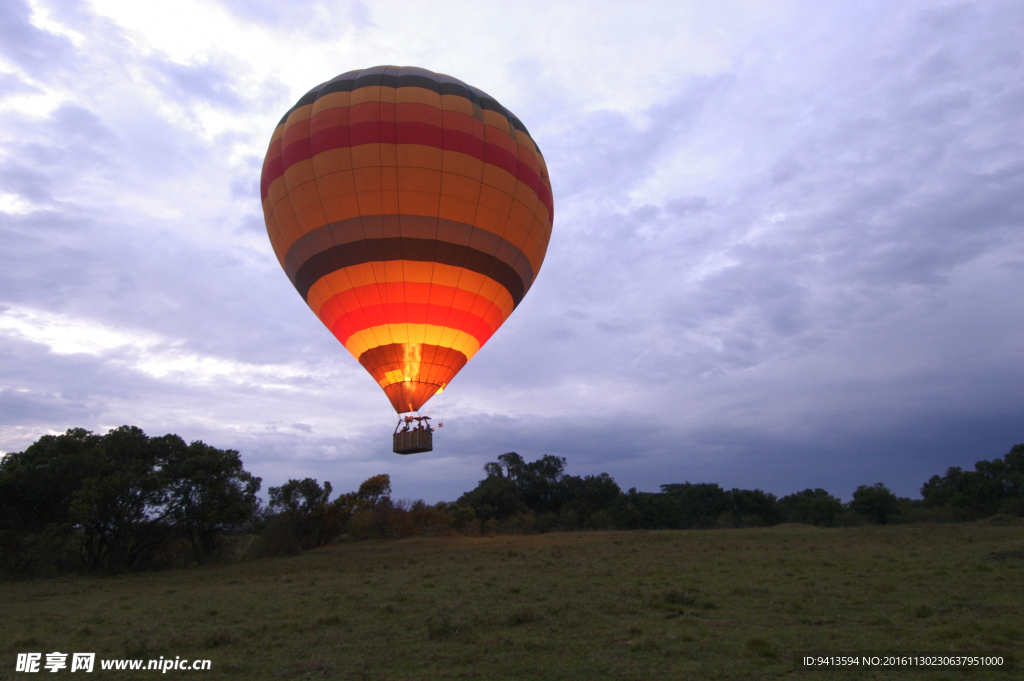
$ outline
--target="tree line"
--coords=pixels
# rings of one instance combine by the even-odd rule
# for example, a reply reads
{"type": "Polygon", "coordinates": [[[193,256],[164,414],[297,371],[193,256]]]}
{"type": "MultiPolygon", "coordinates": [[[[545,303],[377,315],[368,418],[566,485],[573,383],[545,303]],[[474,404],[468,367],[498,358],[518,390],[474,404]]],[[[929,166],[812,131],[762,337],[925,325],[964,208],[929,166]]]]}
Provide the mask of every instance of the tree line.
{"type": "Polygon", "coordinates": [[[871,523],[967,521],[1002,514],[1024,516],[1024,444],[1015,445],[1002,459],[977,462],[974,472],[953,468],[923,484],[920,500],[898,497],[881,483],[859,486],[847,504],[823,489],[808,489],[779,498],[761,490],[725,489],[714,483],[661,484],[661,492],[623,491],[609,474],[578,476],[566,474],[567,459],[548,455],[530,463],[511,451],[484,465],[485,478],[453,503],[393,500],[388,475],[374,475],[355,490],[333,498],[332,484],[308,478],[269,488],[266,507],[258,496],[262,481],[245,470],[238,451],[217,449],[198,441],[187,444],[175,434],[149,438],[141,429],[124,425],[101,436],[82,429],[44,436],[23,451],[0,458],[0,571],[10,574],[43,574],[63,571],[145,569],[185,565],[232,558],[253,558],[312,549],[341,539],[396,538],[417,534],[457,532],[467,534],[546,532],[588,529],[678,529],[759,527],[791,522],[830,527],[871,523]]]}
{"type": "Polygon", "coordinates": [[[933,476],[922,488],[922,500],[899,497],[881,483],[859,486],[848,504],[821,488],[807,489],[780,498],[761,490],[725,489],[714,483],[663,484],[659,493],[640,492],[633,488],[623,492],[607,473],[582,477],[565,474],[566,459],[548,455],[529,463],[515,453],[505,453],[483,467],[487,477],[455,502],[456,509],[469,509],[482,526],[537,531],[592,529],[684,529],[762,527],[788,522],[830,527],[893,522],[945,522],[975,520],[999,513],[1024,517],[1024,444],[1017,444],[1001,459],[977,462],[974,472],[951,467],[944,476],[933,476]]]}

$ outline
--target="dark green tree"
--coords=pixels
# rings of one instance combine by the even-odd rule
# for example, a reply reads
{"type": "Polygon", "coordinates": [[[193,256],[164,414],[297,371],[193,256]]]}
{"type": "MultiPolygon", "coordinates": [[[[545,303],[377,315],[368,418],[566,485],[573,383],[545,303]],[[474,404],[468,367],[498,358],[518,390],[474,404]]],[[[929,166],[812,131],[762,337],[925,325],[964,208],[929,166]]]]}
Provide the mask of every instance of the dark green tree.
{"type": "Polygon", "coordinates": [[[646,505],[641,493],[634,487],[621,494],[611,509],[611,514],[617,528],[630,530],[641,529],[651,527],[646,512],[646,505]]]}
{"type": "Polygon", "coordinates": [[[245,471],[238,451],[217,449],[200,441],[193,442],[188,446],[175,434],[152,440],[163,449],[163,470],[168,497],[166,518],[188,537],[198,564],[213,552],[218,537],[250,527],[259,516],[260,501],[256,495],[261,485],[261,479],[245,471]]]}
{"type": "Polygon", "coordinates": [[[1017,444],[1002,459],[977,461],[974,471],[965,471],[958,467],[950,467],[944,476],[934,475],[922,488],[921,492],[925,506],[949,508],[957,518],[967,520],[987,517],[999,512],[1024,514],[1024,444],[1017,444]]]}
{"type": "Polygon", "coordinates": [[[484,470],[488,477],[504,477],[510,480],[514,481],[522,475],[526,469],[526,463],[521,456],[514,452],[509,452],[497,457],[497,462],[491,462],[484,465],[484,470]]]}
{"type": "Polygon", "coordinates": [[[0,570],[21,574],[39,574],[78,567],[80,556],[75,529],[69,515],[73,494],[81,488],[91,469],[95,448],[101,437],[83,429],[72,429],[61,435],[47,435],[34,442],[24,452],[10,453],[0,459],[0,570]]]}
{"type": "Polygon", "coordinates": [[[381,474],[372,477],[361,483],[355,495],[355,502],[358,510],[371,510],[380,506],[391,504],[391,486],[389,474],[381,474]]]}
{"type": "Polygon", "coordinates": [[[326,480],[322,488],[316,479],[306,478],[300,481],[292,479],[280,487],[268,488],[269,498],[269,510],[287,520],[301,549],[306,550],[325,545],[337,536],[340,529],[342,514],[346,512],[351,514],[352,510],[348,505],[341,503],[332,505],[328,503],[333,487],[326,480]]]}
{"type": "Polygon", "coordinates": [[[71,429],[59,436],[45,435],[22,452],[8,454],[0,459],[0,529],[16,532],[38,532],[49,526],[59,527],[70,532],[69,512],[73,494],[82,488],[83,482],[94,469],[96,458],[94,450],[103,438],[83,429],[71,429]]]}
{"type": "Polygon", "coordinates": [[[244,471],[237,452],[218,450],[197,441],[188,446],[175,434],[149,439],[141,429],[124,425],[100,436],[81,429],[68,430],[64,435],[42,437],[23,452],[4,456],[0,463],[0,562],[8,569],[39,572],[47,561],[64,568],[76,567],[43,546],[71,546],[85,567],[118,569],[151,566],[155,560],[175,562],[171,540],[177,533],[192,540],[198,561],[210,547],[216,533],[236,530],[252,520],[260,481],[244,471]]]}
{"type": "Polygon", "coordinates": [[[549,455],[528,463],[514,451],[499,456],[497,461],[485,464],[483,468],[487,477],[479,483],[477,488],[461,496],[455,505],[472,508],[479,520],[504,519],[516,514],[531,511],[537,514],[557,513],[566,500],[567,488],[564,483],[566,459],[549,455]]]}
{"type": "Polygon", "coordinates": [[[505,519],[528,510],[520,495],[520,491],[513,480],[499,475],[489,475],[474,489],[465,493],[455,502],[456,506],[472,509],[476,518],[482,520],[505,519]]]}
{"type": "Polygon", "coordinates": [[[746,490],[735,488],[729,492],[730,509],[741,527],[751,525],[775,525],[780,521],[781,515],[776,496],[758,489],[752,490],[746,490]]]}
{"type": "Polygon", "coordinates": [[[843,502],[830,494],[825,489],[817,488],[804,490],[781,498],[778,502],[778,507],[782,519],[788,522],[830,527],[835,526],[837,520],[844,510],[843,502]]]}
{"type": "Polygon", "coordinates": [[[604,524],[611,524],[613,510],[622,494],[621,488],[609,474],[604,472],[596,476],[589,475],[582,478],[575,476],[564,476],[561,483],[564,491],[559,495],[564,499],[562,510],[568,507],[576,513],[582,525],[599,526],[598,522],[591,523],[591,519],[600,514],[599,518],[607,518],[604,524]]]}
{"type": "Polygon", "coordinates": [[[546,455],[537,460],[526,464],[513,480],[518,490],[520,498],[527,508],[538,514],[549,512],[558,512],[565,500],[565,491],[562,484],[566,462],[565,458],[546,455]]]}
{"type": "Polygon", "coordinates": [[[731,509],[731,501],[728,493],[715,483],[706,483],[692,484],[687,482],[683,484],[674,484],[660,485],[663,493],[675,506],[674,513],[678,515],[668,527],[712,528],[719,517],[731,509]]]}
{"type": "Polygon", "coordinates": [[[898,514],[900,505],[896,495],[880,482],[872,486],[860,485],[854,493],[850,507],[856,514],[866,517],[880,524],[885,524],[898,514]]]}
{"type": "Polygon", "coordinates": [[[152,442],[141,429],[131,426],[123,426],[108,432],[92,450],[89,473],[79,489],[71,494],[69,518],[83,532],[82,548],[84,560],[91,568],[104,567],[129,568],[144,563],[150,553],[168,534],[165,479],[161,471],[163,443],[152,442]]]}

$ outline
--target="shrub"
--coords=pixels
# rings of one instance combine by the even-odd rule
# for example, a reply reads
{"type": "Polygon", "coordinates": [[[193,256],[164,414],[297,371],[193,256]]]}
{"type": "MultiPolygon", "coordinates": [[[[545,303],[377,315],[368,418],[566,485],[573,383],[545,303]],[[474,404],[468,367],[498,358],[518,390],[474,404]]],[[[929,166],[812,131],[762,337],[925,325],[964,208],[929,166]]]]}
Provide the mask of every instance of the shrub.
{"type": "Polygon", "coordinates": [[[748,528],[753,527],[763,527],[767,524],[761,516],[757,515],[749,515],[742,518],[741,525],[748,528]]]}
{"type": "Polygon", "coordinates": [[[286,514],[277,514],[267,518],[263,525],[261,534],[252,549],[254,557],[266,557],[284,555],[293,555],[301,552],[302,548],[296,535],[292,518],[286,514]]]}

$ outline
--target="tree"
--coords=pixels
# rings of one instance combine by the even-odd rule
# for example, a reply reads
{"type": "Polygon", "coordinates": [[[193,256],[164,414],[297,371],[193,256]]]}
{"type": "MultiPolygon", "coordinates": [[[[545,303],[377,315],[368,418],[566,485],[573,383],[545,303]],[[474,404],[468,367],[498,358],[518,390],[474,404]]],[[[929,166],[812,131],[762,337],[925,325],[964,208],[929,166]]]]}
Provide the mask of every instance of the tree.
{"type": "Polygon", "coordinates": [[[470,508],[475,513],[475,517],[483,521],[494,519],[502,520],[528,510],[520,495],[519,490],[514,481],[504,476],[488,475],[475,489],[465,493],[456,501],[456,506],[470,508]]]}
{"type": "Polygon", "coordinates": [[[93,451],[101,437],[83,429],[70,429],[64,435],[45,435],[21,452],[8,454],[0,459],[0,570],[27,575],[76,568],[81,559],[74,526],[69,515],[73,494],[80,490],[92,467],[93,451]]]}
{"type": "Polygon", "coordinates": [[[772,494],[766,493],[759,489],[751,490],[745,490],[734,488],[729,493],[729,499],[731,506],[731,511],[735,516],[741,527],[751,525],[774,525],[779,522],[781,515],[776,497],[772,494]]]}
{"type": "Polygon", "coordinates": [[[526,464],[513,479],[518,490],[519,495],[526,507],[538,514],[548,512],[558,512],[564,500],[564,490],[561,484],[566,464],[565,458],[546,455],[537,460],[526,464]]]}
{"type": "Polygon", "coordinates": [[[323,545],[333,539],[338,524],[334,522],[334,515],[328,507],[328,500],[332,491],[331,483],[326,481],[322,488],[316,479],[306,478],[300,481],[292,479],[280,487],[272,487],[268,489],[270,499],[269,506],[270,511],[278,513],[290,521],[296,539],[303,551],[323,545]]]}
{"type": "Polygon", "coordinates": [[[141,429],[131,426],[123,426],[106,433],[91,451],[90,470],[81,487],[71,495],[69,518],[83,533],[82,549],[85,562],[91,567],[132,567],[141,564],[152,549],[167,536],[168,527],[165,523],[167,494],[160,468],[162,443],[152,443],[141,429]]]}
{"type": "Polygon", "coordinates": [[[786,521],[821,526],[835,526],[838,517],[842,514],[844,509],[843,502],[830,494],[825,489],[818,488],[804,490],[781,498],[778,502],[778,508],[782,518],[786,521]]]}
{"type": "Polygon", "coordinates": [[[562,511],[567,507],[575,511],[581,523],[586,526],[596,514],[604,513],[610,523],[612,510],[622,493],[621,489],[612,477],[605,472],[595,476],[586,476],[582,478],[575,476],[564,476],[562,483],[564,490],[561,495],[564,500],[562,511]]]}
{"type": "Polygon", "coordinates": [[[497,456],[498,461],[485,464],[483,469],[487,477],[479,483],[477,488],[461,496],[455,505],[471,507],[481,520],[504,519],[516,514],[531,511],[538,514],[553,512],[558,512],[565,500],[566,489],[563,482],[566,459],[549,455],[528,463],[514,451],[497,456]]]}
{"type": "Polygon", "coordinates": [[[102,441],[101,437],[83,429],[69,429],[65,434],[57,436],[47,435],[34,442],[23,452],[9,454],[0,459],[0,529],[16,532],[39,532],[50,525],[70,531],[69,511],[74,493],[81,489],[84,481],[95,468],[95,447],[102,441]]]}
{"type": "Polygon", "coordinates": [[[261,485],[261,479],[245,471],[238,450],[221,450],[197,441],[185,446],[184,441],[176,435],[168,435],[153,441],[163,449],[164,472],[166,480],[168,512],[166,518],[188,536],[197,563],[201,563],[213,550],[218,536],[251,526],[259,514],[260,501],[256,495],[261,485]]]}
{"type": "Polygon", "coordinates": [[[526,469],[526,463],[521,456],[514,452],[509,452],[497,457],[498,461],[488,463],[484,465],[484,470],[488,477],[504,477],[514,481],[521,476],[526,469]]]}
{"type": "Polygon", "coordinates": [[[381,474],[368,479],[361,484],[356,493],[355,500],[357,505],[360,510],[371,510],[382,504],[386,504],[390,502],[391,487],[389,474],[381,474]]]}
{"type": "Polygon", "coordinates": [[[965,471],[958,467],[949,468],[945,476],[934,475],[922,488],[921,492],[925,505],[931,507],[945,507],[951,509],[957,517],[964,519],[975,519],[989,516],[1001,511],[1019,513],[1024,510],[1024,444],[1017,444],[1002,459],[976,461],[975,471],[965,471]]]}
{"type": "Polygon", "coordinates": [[[197,441],[187,446],[176,434],[150,438],[138,427],[122,426],[100,436],[82,429],[73,429],[60,436],[43,436],[24,451],[0,459],[0,547],[5,567],[37,572],[47,562],[73,567],[42,544],[72,546],[79,562],[90,568],[125,568],[150,566],[174,552],[170,540],[179,533],[191,540],[197,561],[209,552],[217,534],[242,528],[250,522],[259,505],[255,495],[261,482],[243,470],[238,451],[222,451],[197,441]]]}
{"type": "Polygon", "coordinates": [[[853,500],[850,505],[851,509],[857,514],[870,518],[880,524],[884,524],[899,513],[899,502],[895,494],[880,482],[872,486],[860,485],[853,495],[853,500]]]}
{"type": "Polygon", "coordinates": [[[664,495],[674,503],[677,516],[669,527],[696,527],[711,528],[719,517],[730,510],[730,497],[718,484],[708,483],[692,484],[688,483],[660,485],[664,495]]]}

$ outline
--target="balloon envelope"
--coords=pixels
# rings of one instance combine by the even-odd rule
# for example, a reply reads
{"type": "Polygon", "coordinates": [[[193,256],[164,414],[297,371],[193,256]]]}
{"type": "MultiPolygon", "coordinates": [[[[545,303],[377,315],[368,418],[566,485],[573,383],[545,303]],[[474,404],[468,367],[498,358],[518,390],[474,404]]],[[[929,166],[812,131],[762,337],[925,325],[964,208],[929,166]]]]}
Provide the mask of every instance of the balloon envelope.
{"type": "Polygon", "coordinates": [[[415,411],[449,383],[517,307],[540,271],[550,237],[553,215],[552,191],[544,158],[520,120],[485,93],[454,78],[418,68],[383,66],[345,73],[308,91],[283,118],[272,135],[262,172],[261,195],[268,234],[281,266],[314,313],[376,380],[398,412],[415,411]]]}

